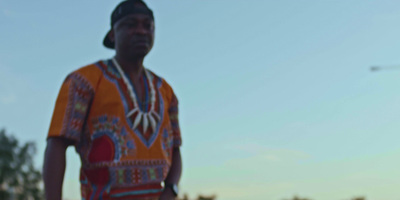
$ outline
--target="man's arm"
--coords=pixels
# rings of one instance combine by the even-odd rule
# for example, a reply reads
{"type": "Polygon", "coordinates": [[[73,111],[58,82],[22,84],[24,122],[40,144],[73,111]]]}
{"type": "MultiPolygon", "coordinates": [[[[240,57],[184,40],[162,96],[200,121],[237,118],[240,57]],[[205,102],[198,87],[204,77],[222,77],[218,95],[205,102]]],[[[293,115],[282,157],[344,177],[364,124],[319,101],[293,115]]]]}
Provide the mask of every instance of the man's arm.
{"type": "Polygon", "coordinates": [[[173,150],[172,163],[170,170],[167,177],[164,182],[168,184],[178,184],[181,176],[182,168],[182,163],[180,149],[179,147],[175,147],[173,150]]]}
{"type": "MultiPolygon", "coordinates": [[[[179,147],[176,147],[173,149],[172,164],[166,179],[164,181],[165,184],[178,184],[181,176],[182,170],[182,163],[180,149],[179,147]]],[[[169,186],[168,189],[166,186],[166,188],[163,192],[160,198],[160,200],[170,200],[174,199],[174,195],[172,190],[169,186]]]]}
{"type": "Polygon", "coordinates": [[[60,138],[49,138],[47,141],[47,146],[45,152],[45,156],[43,168],[43,174],[45,194],[47,200],[61,200],[62,196],[62,187],[65,169],[66,161],[65,162],[66,154],[66,148],[72,143],[69,140],[60,138]]]}

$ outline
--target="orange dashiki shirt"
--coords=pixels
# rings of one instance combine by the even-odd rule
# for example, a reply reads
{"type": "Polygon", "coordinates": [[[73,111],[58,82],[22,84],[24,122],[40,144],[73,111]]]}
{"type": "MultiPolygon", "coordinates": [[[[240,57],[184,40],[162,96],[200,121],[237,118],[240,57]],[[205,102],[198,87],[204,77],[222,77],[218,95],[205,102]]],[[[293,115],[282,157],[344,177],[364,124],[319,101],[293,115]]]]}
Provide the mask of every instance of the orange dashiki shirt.
{"type": "Polygon", "coordinates": [[[60,137],[73,140],[77,152],[80,156],[82,164],[80,173],[81,195],[83,200],[102,199],[144,199],[149,200],[158,198],[162,191],[161,182],[166,178],[171,165],[173,148],[181,146],[181,139],[178,121],[178,101],[170,85],[163,79],[148,70],[148,76],[144,76],[146,102],[136,102],[143,114],[153,109],[156,115],[152,120],[152,127],[139,123],[138,127],[133,125],[138,114],[128,115],[134,108],[135,104],[131,98],[128,89],[116,67],[111,60],[104,60],[81,68],[68,75],[61,88],[57,99],[48,135],[48,137],[60,137]],[[151,82],[155,91],[155,103],[152,109],[149,104],[151,97],[149,86],[151,82]]]}

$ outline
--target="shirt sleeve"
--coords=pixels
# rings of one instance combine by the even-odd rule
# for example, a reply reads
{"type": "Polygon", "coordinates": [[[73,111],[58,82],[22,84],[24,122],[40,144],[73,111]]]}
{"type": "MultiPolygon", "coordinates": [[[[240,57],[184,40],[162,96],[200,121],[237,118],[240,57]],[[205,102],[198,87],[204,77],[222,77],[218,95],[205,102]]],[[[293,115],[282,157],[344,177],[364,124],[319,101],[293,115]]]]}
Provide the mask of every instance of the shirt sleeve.
{"type": "Polygon", "coordinates": [[[177,97],[173,94],[168,111],[169,112],[169,116],[173,133],[173,147],[180,147],[182,143],[181,135],[180,130],[178,116],[178,101],[177,97]]]}
{"type": "Polygon", "coordinates": [[[77,72],[74,72],[67,76],[67,77],[62,85],[58,96],[56,102],[47,138],[52,137],[59,137],[72,140],[76,143],[79,142],[82,134],[87,116],[94,93],[93,87],[90,84],[82,75],[77,72]]]}

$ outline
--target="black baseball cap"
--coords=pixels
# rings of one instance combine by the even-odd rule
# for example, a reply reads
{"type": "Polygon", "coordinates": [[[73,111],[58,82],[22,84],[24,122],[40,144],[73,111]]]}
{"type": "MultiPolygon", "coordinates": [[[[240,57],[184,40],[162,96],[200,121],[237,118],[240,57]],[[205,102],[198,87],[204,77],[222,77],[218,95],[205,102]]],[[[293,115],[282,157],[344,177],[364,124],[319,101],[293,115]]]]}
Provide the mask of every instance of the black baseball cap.
{"type": "Polygon", "coordinates": [[[154,21],[154,18],[152,10],[141,0],[125,0],[118,4],[116,8],[114,10],[111,15],[111,27],[110,31],[108,31],[103,41],[103,45],[108,48],[114,49],[114,42],[110,40],[108,36],[114,24],[121,19],[126,16],[132,14],[144,14],[149,15],[154,21]],[[144,6],[144,8],[141,6],[137,6],[137,4],[140,4],[144,6]]]}

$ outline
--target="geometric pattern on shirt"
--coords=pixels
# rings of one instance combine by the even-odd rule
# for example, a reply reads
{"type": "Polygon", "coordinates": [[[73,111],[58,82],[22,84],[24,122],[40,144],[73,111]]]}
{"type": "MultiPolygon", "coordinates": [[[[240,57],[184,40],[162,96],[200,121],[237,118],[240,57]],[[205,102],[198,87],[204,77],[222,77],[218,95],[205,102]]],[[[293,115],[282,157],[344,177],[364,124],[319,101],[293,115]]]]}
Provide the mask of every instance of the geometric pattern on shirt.
{"type": "Polygon", "coordinates": [[[168,113],[172,130],[173,135],[174,133],[173,146],[176,147],[182,146],[181,145],[180,130],[179,126],[178,113],[178,101],[175,95],[173,95],[173,99],[172,97],[168,110],[168,113]]]}
{"type": "Polygon", "coordinates": [[[77,73],[72,73],[66,78],[65,82],[69,84],[68,100],[64,119],[61,131],[61,134],[65,135],[66,138],[69,138],[74,140],[79,141],[80,137],[86,117],[87,111],[89,108],[89,104],[92,99],[94,92],[93,88],[85,78],[77,73]]]}
{"type": "Polygon", "coordinates": [[[159,166],[127,166],[109,167],[111,185],[116,186],[124,187],[129,186],[135,186],[144,184],[159,183],[163,181],[163,177],[165,177],[168,172],[164,169],[168,169],[165,166],[161,165],[159,166]]]}
{"type": "Polygon", "coordinates": [[[168,129],[164,129],[162,133],[162,148],[164,152],[167,156],[169,159],[172,156],[171,151],[172,151],[173,141],[173,137],[171,133],[170,133],[171,131],[166,130],[168,129]]]}
{"type": "MultiPolygon", "coordinates": [[[[139,138],[141,142],[148,148],[152,146],[158,135],[160,127],[162,123],[164,115],[164,102],[159,89],[162,83],[162,79],[156,76],[152,73],[148,73],[150,74],[149,81],[151,81],[157,85],[156,90],[156,95],[155,112],[160,116],[160,120],[156,121],[156,130],[148,129],[145,133],[141,125],[132,130],[139,138]]],[[[127,115],[130,111],[134,109],[134,105],[129,95],[128,90],[121,76],[113,64],[111,60],[103,60],[105,61],[100,61],[96,63],[97,67],[102,70],[105,78],[115,85],[120,95],[121,100],[123,104],[125,115],[127,115]]],[[[135,120],[136,115],[132,115],[131,117],[125,118],[129,126],[132,127],[135,120]]]]}
{"type": "MultiPolygon", "coordinates": [[[[91,120],[92,125],[93,129],[93,133],[91,136],[91,147],[97,143],[101,143],[101,141],[104,141],[100,150],[94,149],[98,151],[93,153],[93,149],[90,149],[87,154],[87,160],[91,160],[99,164],[101,163],[106,164],[111,161],[118,162],[122,156],[127,155],[136,155],[136,145],[134,140],[128,133],[121,123],[119,117],[116,117],[104,115],[99,117],[98,117],[91,120]],[[97,152],[108,155],[112,158],[107,158],[107,156],[101,155],[94,155],[90,157],[90,155],[97,152]],[[108,144],[113,143],[113,148],[110,148],[108,144]]],[[[89,163],[92,164],[93,162],[89,163]]]]}

